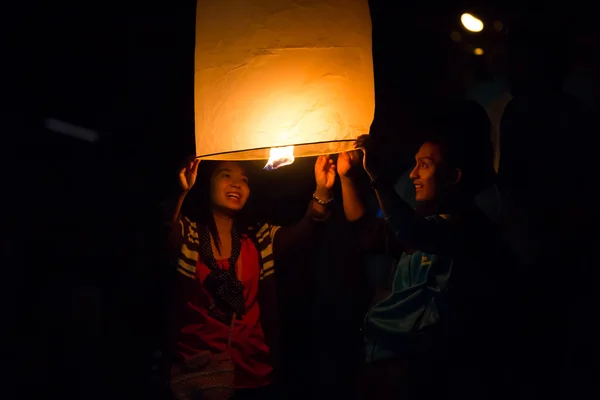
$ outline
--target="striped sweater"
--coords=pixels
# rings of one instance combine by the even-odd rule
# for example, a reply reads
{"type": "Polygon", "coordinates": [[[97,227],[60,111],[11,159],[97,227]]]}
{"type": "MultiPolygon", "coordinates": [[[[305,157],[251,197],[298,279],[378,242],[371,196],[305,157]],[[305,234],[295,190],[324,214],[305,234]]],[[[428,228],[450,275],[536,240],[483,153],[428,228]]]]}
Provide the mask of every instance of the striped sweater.
{"type": "MultiPolygon", "coordinates": [[[[195,279],[197,262],[200,256],[198,224],[183,215],[178,222],[179,227],[174,228],[180,231],[181,248],[180,253],[177,259],[177,271],[182,275],[191,279],[195,279]]],[[[260,275],[259,279],[262,280],[274,274],[275,270],[275,258],[273,250],[273,246],[275,235],[282,227],[265,223],[258,229],[251,229],[250,232],[255,232],[255,243],[259,251],[260,257],[260,275]]]]}
{"type": "MultiPolygon", "coordinates": [[[[278,367],[279,345],[279,331],[276,281],[276,264],[294,249],[299,249],[309,247],[319,235],[320,228],[329,217],[329,213],[321,214],[316,210],[311,202],[305,215],[297,224],[291,226],[283,227],[267,223],[260,224],[249,229],[249,234],[258,250],[260,268],[258,300],[261,313],[260,319],[266,341],[271,350],[271,362],[274,368],[278,367]]],[[[200,245],[199,224],[185,216],[180,216],[175,226],[171,226],[171,241],[175,244],[175,248],[178,253],[175,259],[177,273],[178,289],[175,293],[195,289],[194,281],[196,277],[196,267],[200,254],[200,245]]],[[[176,305],[178,295],[174,298],[176,305]]]]}

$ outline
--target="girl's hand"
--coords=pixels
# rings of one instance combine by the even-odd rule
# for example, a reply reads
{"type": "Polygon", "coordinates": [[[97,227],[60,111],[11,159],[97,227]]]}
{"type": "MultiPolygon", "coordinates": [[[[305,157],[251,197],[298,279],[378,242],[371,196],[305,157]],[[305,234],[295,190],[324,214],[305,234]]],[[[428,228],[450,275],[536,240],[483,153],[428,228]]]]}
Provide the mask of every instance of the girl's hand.
{"type": "Polygon", "coordinates": [[[185,163],[183,168],[179,172],[179,183],[180,187],[184,192],[188,192],[192,188],[196,181],[197,175],[198,166],[201,160],[194,157],[185,163]]]}
{"type": "Polygon", "coordinates": [[[325,191],[329,192],[329,191],[333,186],[335,182],[336,172],[336,167],[329,155],[319,156],[315,164],[315,178],[317,190],[321,192],[325,191]]]}

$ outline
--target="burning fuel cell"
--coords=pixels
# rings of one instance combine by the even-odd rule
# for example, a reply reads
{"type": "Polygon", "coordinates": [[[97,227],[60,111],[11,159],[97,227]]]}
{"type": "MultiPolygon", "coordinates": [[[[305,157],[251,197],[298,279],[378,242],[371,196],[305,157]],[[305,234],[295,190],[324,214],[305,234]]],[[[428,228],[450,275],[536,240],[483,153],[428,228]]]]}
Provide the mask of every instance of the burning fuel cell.
{"type": "Polygon", "coordinates": [[[337,153],[352,149],[354,140],[368,131],[374,115],[374,91],[370,18],[368,0],[304,0],[301,5],[294,0],[200,0],[197,7],[195,69],[195,117],[196,153],[199,158],[217,160],[269,160],[264,169],[271,170],[293,163],[295,158],[337,153]]]}
{"type": "Polygon", "coordinates": [[[294,153],[294,146],[288,146],[284,147],[270,148],[270,155],[266,165],[265,165],[264,169],[269,171],[285,166],[292,164],[295,160],[294,153]]]}

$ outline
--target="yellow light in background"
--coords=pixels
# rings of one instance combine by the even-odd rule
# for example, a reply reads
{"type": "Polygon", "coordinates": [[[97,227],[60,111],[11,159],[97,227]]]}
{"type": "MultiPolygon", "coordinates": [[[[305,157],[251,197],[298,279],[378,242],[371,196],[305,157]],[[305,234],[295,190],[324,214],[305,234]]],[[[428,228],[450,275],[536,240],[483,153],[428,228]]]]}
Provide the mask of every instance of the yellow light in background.
{"type": "Polygon", "coordinates": [[[479,32],[483,30],[484,26],[483,22],[469,13],[465,13],[461,15],[461,22],[464,27],[469,31],[474,32],[479,32]]]}
{"type": "MultiPolygon", "coordinates": [[[[371,35],[371,23],[368,0],[321,0],[317,1],[271,0],[199,0],[197,4],[195,67],[195,128],[197,156],[203,159],[224,160],[266,160],[281,148],[292,149],[282,157],[288,160],[299,157],[336,153],[352,149],[354,139],[368,132],[374,115],[374,86],[371,35]]],[[[282,166],[288,161],[272,163],[282,166]]]]}
{"type": "Polygon", "coordinates": [[[484,50],[481,48],[475,48],[474,51],[473,51],[475,55],[480,56],[484,54],[484,50]]]}

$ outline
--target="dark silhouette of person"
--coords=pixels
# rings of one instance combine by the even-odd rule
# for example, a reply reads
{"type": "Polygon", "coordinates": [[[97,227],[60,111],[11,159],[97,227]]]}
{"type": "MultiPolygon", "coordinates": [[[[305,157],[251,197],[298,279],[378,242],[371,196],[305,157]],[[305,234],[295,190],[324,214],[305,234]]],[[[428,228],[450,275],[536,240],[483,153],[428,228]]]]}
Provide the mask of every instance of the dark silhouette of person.
{"type": "Polygon", "coordinates": [[[597,162],[586,148],[588,132],[596,128],[591,112],[573,96],[565,92],[562,87],[569,71],[569,40],[566,29],[544,30],[529,22],[528,28],[515,27],[509,39],[509,83],[512,99],[506,107],[500,126],[501,155],[499,169],[506,233],[518,255],[521,309],[519,319],[521,342],[522,387],[534,391],[537,396],[556,396],[567,345],[568,322],[582,294],[589,293],[584,286],[590,281],[584,260],[590,248],[597,215],[594,175],[598,172],[597,162]],[[567,275],[582,283],[573,287],[565,281],[567,275]]]}

